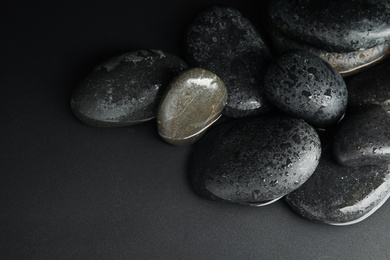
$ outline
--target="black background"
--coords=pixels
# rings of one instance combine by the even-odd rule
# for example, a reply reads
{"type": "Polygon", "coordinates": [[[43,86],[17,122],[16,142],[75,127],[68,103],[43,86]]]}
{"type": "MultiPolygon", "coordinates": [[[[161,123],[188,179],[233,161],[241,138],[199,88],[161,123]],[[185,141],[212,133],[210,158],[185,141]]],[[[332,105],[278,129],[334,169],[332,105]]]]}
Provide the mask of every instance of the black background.
{"type": "MultiPolygon", "coordinates": [[[[187,166],[192,147],[174,147],[161,140],[157,133],[155,120],[136,126],[109,129],[88,126],[76,119],[70,109],[70,93],[95,65],[123,52],[141,49],[159,49],[183,57],[182,42],[185,29],[195,16],[211,3],[197,1],[162,4],[157,1],[140,3],[99,1],[94,3],[22,3],[10,2],[0,7],[0,139],[0,259],[255,259],[390,259],[390,202],[386,204],[370,217],[362,222],[351,226],[337,227],[313,223],[294,213],[282,200],[261,209],[204,200],[196,195],[189,184],[187,166]]],[[[218,3],[236,7],[257,26],[260,26],[264,11],[256,2],[227,1],[218,3]]]]}

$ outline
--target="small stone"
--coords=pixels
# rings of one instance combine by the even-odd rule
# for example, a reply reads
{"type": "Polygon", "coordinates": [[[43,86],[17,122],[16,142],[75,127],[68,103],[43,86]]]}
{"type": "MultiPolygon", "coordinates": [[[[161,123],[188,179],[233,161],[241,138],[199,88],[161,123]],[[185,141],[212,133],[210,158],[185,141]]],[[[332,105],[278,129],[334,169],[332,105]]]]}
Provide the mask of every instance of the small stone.
{"type": "Polygon", "coordinates": [[[390,165],[390,116],[385,108],[381,106],[376,106],[367,111],[362,112],[350,117],[344,121],[335,138],[334,147],[334,155],[336,160],[340,165],[352,167],[366,165],[390,165]]]}
{"type": "Polygon", "coordinates": [[[315,130],[302,120],[280,115],[272,116],[265,115],[257,118],[235,120],[213,127],[195,146],[191,160],[191,177],[194,188],[200,195],[208,199],[225,201],[253,206],[260,206],[275,201],[301,186],[311,175],[317,166],[320,157],[321,147],[319,138],[315,130]]]}
{"type": "Polygon", "coordinates": [[[77,88],[73,91],[71,101],[71,107],[74,113],[79,119],[85,123],[93,126],[108,127],[114,127],[131,125],[143,122],[152,119],[156,116],[157,109],[162,93],[172,78],[182,71],[188,68],[188,65],[181,59],[173,55],[157,50],[140,50],[121,55],[110,60],[96,67],[77,88]]]}
{"type": "Polygon", "coordinates": [[[269,67],[266,73],[265,80],[265,88],[267,96],[272,103],[281,110],[286,113],[303,119],[314,126],[319,127],[324,127],[336,123],[343,115],[346,109],[348,96],[346,86],[344,80],[338,72],[328,64],[318,57],[308,52],[302,51],[292,51],[279,56],[269,67]]]}
{"type": "Polygon", "coordinates": [[[341,166],[334,161],[332,154],[332,148],[326,145],[323,150],[319,165],[308,181],[299,188],[286,196],[285,199],[289,206],[300,215],[312,221],[322,223],[334,225],[348,225],[357,223],[367,218],[385,203],[390,194],[390,174],[389,165],[375,166],[345,167],[341,166]]]}
{"type": "Polygon", "coordinates": [[[284,0],[274,0],[269,3],[268,13],[274,25],[283,33],[292,39],[301,42],[323,49],[330,52],[351,52],[371,48],[385,43],[390,40],[390,32],[389,28],[390,20],[390,1],[342,0],[333,0],[329,1],[315,0],[302,0],[298,1],[284,0]]]}
{"type": "Polygon", "coordinates": [[[178,146],[191,144],[197,140],[203,135],[207,128],[211,126],[221,115],[227,100],[227,91],[225,86],[221,79],[212,72],[199,68],[193,68],[185,71],[173,79],[166,90],[159,106],[157,117],[158,132],[163,139],[169,143],[178,146]]]}
{"type": "Polygon", "coordinates": [[[271,110],[271,104],[266,98],[263,87],[264,75],[265,70],[272,58],[271,54],[263,39],[248,19],[243,16],[238,10],[230,7],[223,7],[215,6],[205,10],[196,18],[187,30],[185,41],[185,49],[187,59],[190,65],[207,69],[218,75],[224,82],[228,90],[228,99],[227,104],[223,113],[226,116],[236,118],[265,113],[271,110]]]}

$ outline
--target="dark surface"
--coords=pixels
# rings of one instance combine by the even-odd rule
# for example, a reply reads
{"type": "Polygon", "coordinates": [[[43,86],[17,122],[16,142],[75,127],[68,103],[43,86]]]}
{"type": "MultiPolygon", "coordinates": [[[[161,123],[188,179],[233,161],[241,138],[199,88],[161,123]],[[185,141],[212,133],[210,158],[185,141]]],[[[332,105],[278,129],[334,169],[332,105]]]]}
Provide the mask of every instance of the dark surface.
{"type": "MultiPolygon", "coordinates": [[[[116,4],[112,2],[108,4],[87,5],[75,4],[57,5],[9,4],[0,8],[2,61],[1,67],[0,180],[0,258],[7,259],[221,259],[263,258],[267,259],[390,259],[390,226],[389,222],[390,202],[386,204],[364,222],[349,227],[335,227],[313,223],[297,215],[282,200],[263,208],[253,208],[204,200],[193,191],[188,180],[188,160],[192,147],[174,147],[159,139],[154,120],[141,125],[119,128],[101,128],[91,127],[79,121],[72,113],[70,107],[70,95],[75,86],[97,65],[115,55],[134,50],[152,48],[181,55],[182,34],[186,25],[208,4],[196,2],[183,5],[116,4]]],[[[232,3],[258,25],[261,11],[256,5],[241,2],[232,3]]]]}

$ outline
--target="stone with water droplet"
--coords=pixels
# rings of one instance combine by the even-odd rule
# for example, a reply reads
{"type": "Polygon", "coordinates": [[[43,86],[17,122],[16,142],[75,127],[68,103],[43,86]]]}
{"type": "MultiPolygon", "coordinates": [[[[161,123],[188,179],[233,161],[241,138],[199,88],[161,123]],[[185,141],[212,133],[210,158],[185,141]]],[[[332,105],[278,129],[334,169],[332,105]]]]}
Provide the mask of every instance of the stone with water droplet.
{"type": "Polygon", "coordinates": [[[390,170],[389,165],[375,166],[345,167],[341,166],[333,159],[331,146],[325,146],[318,166],[310,178],[301,187],[287,195],[285,199],[289,206],[300,215],[310,220],[317,222],[334,225],[348,225],[357,223],[367,218],[383,205],[390,195],[390,170]]]}
{"type": "Polygon", "coordinates": [[[191,177],[194,188],[202,196],[209,199],[227,201],[247,205],[255,206],[281,198],[301,185],[309,178],[316,167],[320,156],[320,140],[315,130],[304,121],[286,116],[277,115],[273,116],[263,116],[251,119],[230,121],[216,126],[205,134],[195,145],[191,160],[191,177]],[[292,144],[283,149],[280,144],[292,144]],[[275,153],[281,155],[275,160],[275,153]],[[299,136],[299,142],[296,138],[292,136],[299,136]]]}
{"type": "Polygon", "coordinates": [[[318,57],[308,52],[302,51],[290,51],[278,57],[269,67],[266,73],[265,80],[265,87],[266,93],[270,101],[277,107],[284,112],[303,119],[314,126],[319,127],[324,127],[336,123],[343,115],[346,109],[348,96],[345,82],[339,73],[318,57]]]}
{"type": "Polygon", "coordinates": [[[108,127],[126,126],[143,122],[151,119],[156,116],[157,109],[162,93],[174,76],[188,68],[188,66],[183,60],[176,56],[157,50],[141,50],[123,54],[108,61],[96,67],[75,89],[72,94],[71,101],[71,107],[75,115],[83,122],[93,126],[108,127]]]}

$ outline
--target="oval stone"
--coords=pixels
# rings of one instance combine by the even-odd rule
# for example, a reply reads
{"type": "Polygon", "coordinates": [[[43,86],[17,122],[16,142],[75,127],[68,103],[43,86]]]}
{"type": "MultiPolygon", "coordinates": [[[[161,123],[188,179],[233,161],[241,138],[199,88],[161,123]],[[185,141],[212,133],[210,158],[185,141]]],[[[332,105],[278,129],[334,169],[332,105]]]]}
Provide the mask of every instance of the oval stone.
{"type": "Polygon", "coordinates": [[[163,139],[169,143],[178,146],[191,144],[201,137],[207,128],[211,126],[221,115],[227,100],[227,91],[225,86],[221,79],[212,72],[199,68],[193,68],[187,70],[172,80],[165,92],[159,107],[157,117],[158,132],[163,139]]]}
{"type": "Polygon", "coordinates": [[[348,96],[346,86],[344,80],[338,72],[328,64],[318,57],[306,51],[292,51],[279,56],[269,67],[266,73],[265,80],[265,88],[267,96],[272,103],[281,110],[286,113],[303,119],[314,126],[319,127],[324,127],[337,122],[343,115],[346,109],[348,96]]]}
{"type": "Polygon", "coordinates": [[[314,0],[303,0],[297,1],[283,0],[270,1],[268,11],[272,21],[278,29],[292,39],[312,45],[331,52],[350,52],[373,47],[383,44],[390,39],[390,1],[356,0],[334,0],[330,1],[314,0]]]}
{"type": "Polygon", "coordinates": [[[164,53],[158,50],[138,50],[140,51],[129,52],[114,58],[96,67],[72,93],[71,102],[71,107],[75,115],[83,122],[93,126],[108,127],[126,126],[143,122],[151,119],[155,117],[162,93],[174,76],[175,76],[189,67],[182,59],[171,54],[164,53]]]}
{"type": "Polygon", "coordinates": [[[225,108],[224,115],[235,118],[265,113],[271,110],[271,105],[265,95],[263,87],[264,75],[265,70],[272,58],[271,54],[262,37],[248,19],[243,16],[239,11],[231,7],[223,7],[215,6],[205,10],[192,22],[187,31],[185,39],[185,45],[186,57],[189,64],[195,67],[201,67],[211,71],[218,75],[224,82],[228,90],[228,100],[225,108]]]}
{"type": "Polygon", "coordinates": [[[367,218],[383,205],[390,195],[390,174],[389,165],[375,166],[345,167],[341,166],[334,161],[332,154],[332,148],[328,146],[323,149],[319,165],[308,181],[303,184],[300,188],[287,195],[285,199],[289,206],[300,215],[312,221],[322,223],[334,225],[348,225],[357,223],[367,218]]]}
{"type": "Polygon", "coordinates": [[[321,146],[319,138],[315,130],[309,125],[301,120],[285,116],[275,115],[243,120],[236,120],[218,125],[208,132],[196,145],[191,158],[191,177],[194,188],[200,195],[208,199],[226,201],[245,205],[260,206],[276,200],[282,197],[301,186],[311,175],[317,166],[321,151],[321,146]]]}

